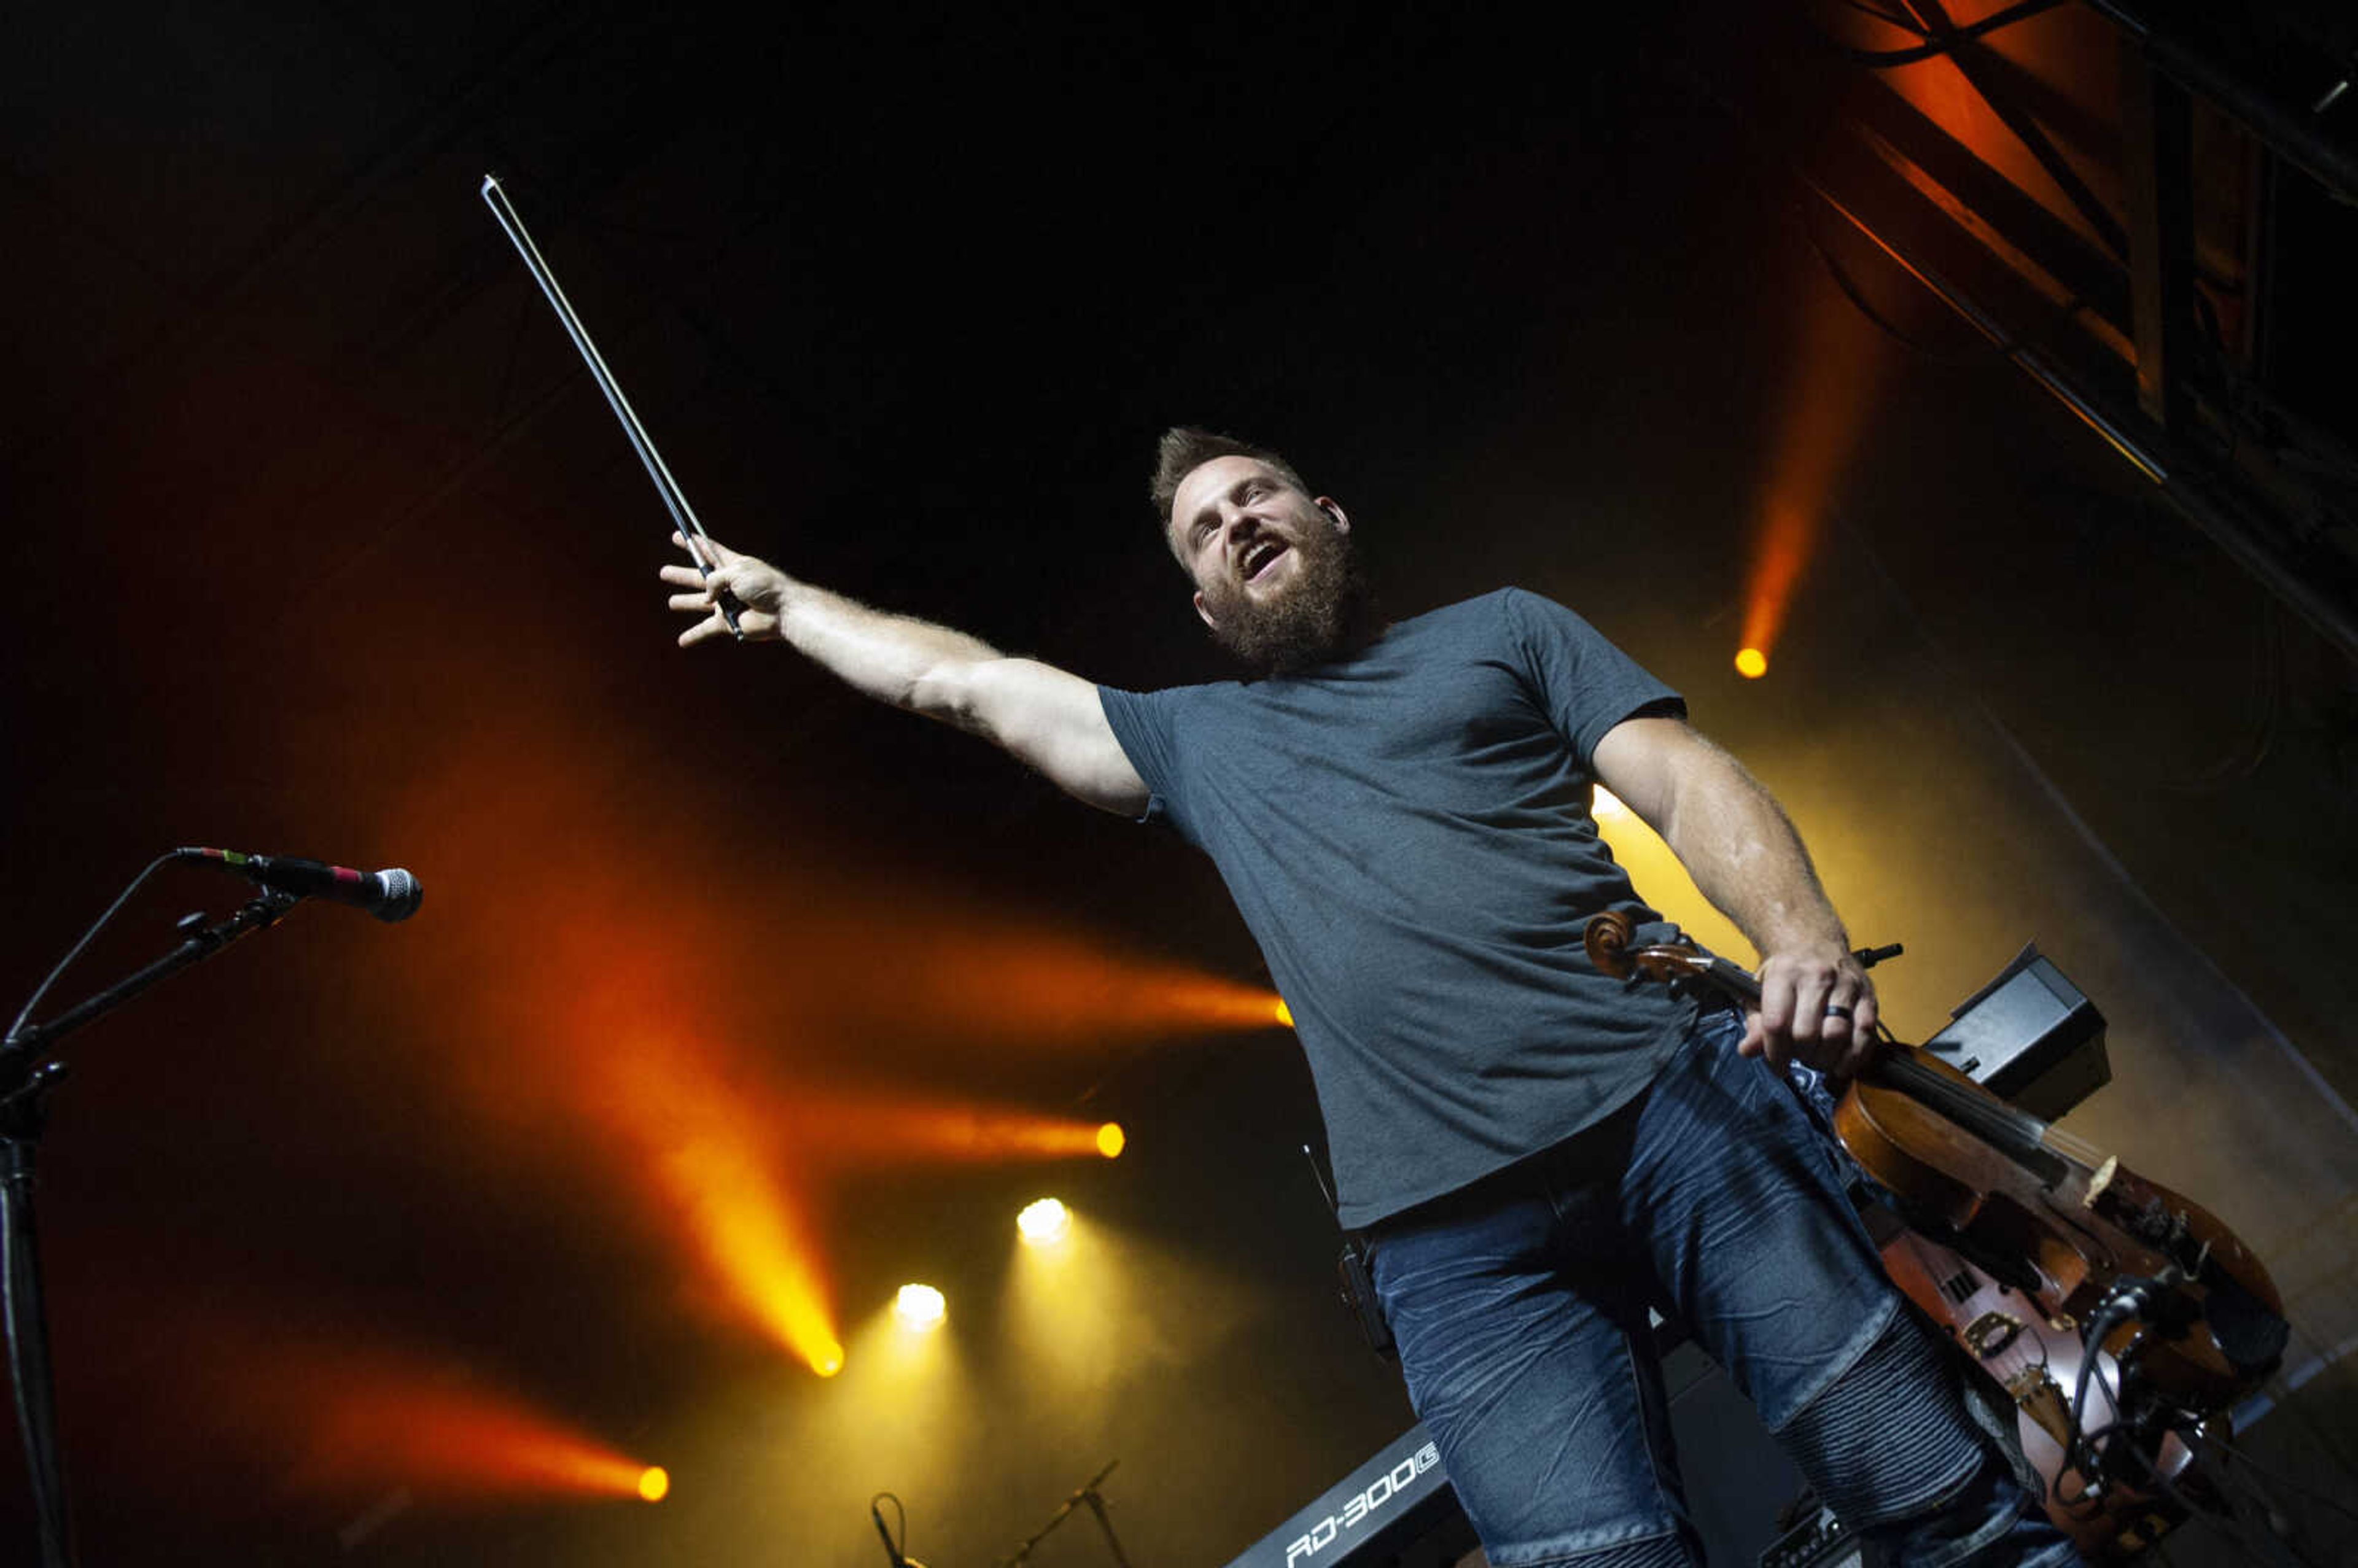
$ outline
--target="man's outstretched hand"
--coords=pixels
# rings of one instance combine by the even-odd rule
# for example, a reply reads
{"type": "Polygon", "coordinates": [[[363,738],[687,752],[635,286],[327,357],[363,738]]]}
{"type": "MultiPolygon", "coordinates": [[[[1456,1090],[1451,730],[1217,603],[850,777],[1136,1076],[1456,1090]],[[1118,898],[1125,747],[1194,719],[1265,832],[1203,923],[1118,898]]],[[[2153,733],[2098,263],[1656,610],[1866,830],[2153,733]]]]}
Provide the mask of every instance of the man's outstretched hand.
{"type": "Polygon", "coordinates": [[[1747,1012],[1746,1035],[1738,1049],[1743,1054],[1763,1056],[1779,1072],[1794,1059],[1832,1076],[1849,1078],[1866,1064],[1875,1047],[1876,998],[1871,982],[1855,957],[1840,946],[1812,946],[1770,952],[1759,968],[1761,1004],[1747,1012]]]}
{"type": "MultiPolygon", "coordinates": [[[[707,536],[698,541],[713,567],[708,580],[693,563],[666,565],[659,570],[665,583],[689,590],[670,595],[668,608],[701,617],[679,634],[678,643],[683,648],[732,633],[719,608],[718,596],[726,593],[739,608],[739,623],[747,641],[778,641],[784,600],[792,580],[760,558],[736,552],[707,536]]],[[[687,540],[676,531],[672,542],[685,551],[687,540]]]]}

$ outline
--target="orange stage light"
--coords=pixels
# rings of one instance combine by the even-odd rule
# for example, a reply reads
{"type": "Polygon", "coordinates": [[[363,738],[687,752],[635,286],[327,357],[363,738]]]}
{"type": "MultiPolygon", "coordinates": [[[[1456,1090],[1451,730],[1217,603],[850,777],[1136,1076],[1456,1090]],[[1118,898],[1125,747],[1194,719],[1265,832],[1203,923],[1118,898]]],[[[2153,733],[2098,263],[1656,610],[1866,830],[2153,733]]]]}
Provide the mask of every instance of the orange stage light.
{"type": "Polygon", "coordinates": [[[1824,514],[1833,500],[1842,472],[1860,438],[1890,360],[1881,343],[1832,286],[1816,290],[1784,401],[1785,424],[1770,459],[1739,644],[1758,657],[1763,672],[1777,643],[1798,580],[1816,554],[1824,514]]]}
{"type": "Polygon", "coordinates": [[[408,1487],[423,1500],[474,1500],[571,1494],[623,1498],[646,1496],[647,1476],[664,1472],[628,1457],[510,1397],[443,1380],[433,1368],[330,1348],[276,1346],[268,1361],[276,1391],[257,1397],[277,1424],[301,1444],[304,1457],[292,1477],[306,1489],[358,1493],[395,1485],[408,1487]]]}
{"type": "Polygon", "coordinates": [[[750,1112],[773,1145],[803,1161],[823,1163],[907,1163],[927,1160],[957,1162],[1070,1159],[1099,1152],[1101,1127],[1097,1123],[1010,1108],[828,1095],[796,1089],[765,1100],[750,1112]]]}
{"type": "MultiPolygon", "coordinates": [[[[1738,671],[1750,679],[1765,674],[1798,579],[1815,554],[1820,529],[1841,472],[1866,425],[1891,355],[1831,286],[1819,288],[1782,404],[1786,424],[1773,452],[1745,613],[1738,671]]],[[[2120,211],[2126,202],[2099,131],[2070,134],[2071,125],[2107,126],[2119,121],[2117,41],[2106,22],[2080,7],[2063,7],[2015,22],[1975,41],[1975,53],[1993,57],[2068,112],[2040,117],[2068,163],[2104,205],[2120,211]]],[[[1996,113],[1951,55],[1939,55],[1877,74],[1877,78],[2028,198],[2101,246],[2108,243],[2016,132],[1996,113]]],[[[1868,141],[1906,178],[1963,228],[2061,307],[2078,297],[1909,157],[1875,135],[1868,141]]],[[[1851,41],[1866,49],[1902,49],[1921,38],[1855,6],[1826,16],[1851,41]]],[[[2134,357],[2130,346],[2093,310],[2072,310],[2071,317],[2124,355],[2134,357]]],[[[1996,13],[1999,0],[1986,0],[1954,16],[1961,27],[1996,13]]]]}
{"type": "Polygon", "coordinates": [[[1738,674],[1748,679],[1758,679],[1766,675],[1768,665],[1765,654],[1756,646],[1746,646],[1738,651],[1734,659],[1734,665],[1738,674]]]}
{"type": "Polygon", "coordinates": [[[1192,1032],[1265,1028],[1276,1022],[1280,1000],[1272,992],[1186,968],[1135,959],[1095,942],[1048,930],[1003,929],[1004,915],[979,909],[958,927],[909,927],[905,920],[875,932],[842,934],[852,941],[897,952],[922,948],[922,961],[870,975],[876,959],[847,951],[834,1003],[891,1022],[946,1025],[966,1038],[979,1035],[1019,1041],[1031,1049],[1060,1046],[1096,1051],[1110,1040],[1192,1032]]]}
{"type": "Polygon", "coordinates": [[[1095,1138],[1095,1146],[1098,1153],[1109,1160],[1117,1158],[1123,1152],[1127,1143],[1126,1133],[1119,1123],[1108,1122],[1098,1128],[1095,1138]]]}
{"type": "Polygon", "coordinates": [[[666,1470],[660,1466],[649,1466],[641,1475],[638,1485],[638,1495],[644,1500],[651,1503],[661,1501],[667,1496],[670,1488],[670,1478],[666,1470]]]}

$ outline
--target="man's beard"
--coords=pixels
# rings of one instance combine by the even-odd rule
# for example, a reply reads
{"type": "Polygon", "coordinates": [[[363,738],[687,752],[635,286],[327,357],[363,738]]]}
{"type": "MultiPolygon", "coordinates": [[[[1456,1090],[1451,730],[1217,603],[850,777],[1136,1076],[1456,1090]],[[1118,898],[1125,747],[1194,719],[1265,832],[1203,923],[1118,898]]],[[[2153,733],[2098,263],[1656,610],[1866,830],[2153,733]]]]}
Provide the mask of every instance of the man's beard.
{"type": "Polygon", "coordinates": [[[1219,645],[1260,675],[1283,675],[1323,665],[1352,650],[1363,640],[1375,622],[1371,595],[1347,535],[1322,531],[1294,546],[1297,561],[1292,582],[1271,601],[1255,600],[1239,586],[1223,579],[1216,589],[1206,589],[1205,600],[1214,618],[1210,634],[1219,645]]]}

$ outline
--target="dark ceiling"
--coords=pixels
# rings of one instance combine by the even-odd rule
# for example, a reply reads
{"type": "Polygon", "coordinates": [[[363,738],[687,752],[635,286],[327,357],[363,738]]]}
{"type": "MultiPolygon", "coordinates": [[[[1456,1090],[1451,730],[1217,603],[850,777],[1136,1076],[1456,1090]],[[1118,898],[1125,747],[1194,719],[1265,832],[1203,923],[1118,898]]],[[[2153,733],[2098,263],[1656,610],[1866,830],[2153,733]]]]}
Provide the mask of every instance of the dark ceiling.
{"type": "MultiPolygon", "coordinates": [[[[963,739],[863,705],[774,649],[674,649],[662,509],[476,189],[500,174],[711,532],[828,585],[1131,687],[1216,673],[1142,502],[1155,434],[1195,419],[1271,441],[1354,506],[1392,605],[1413,611],[1511,579],[1569,600],[1663,673],[1794,805],[1837,889],[1925,958],[1892,992],[1919,1032],[2031,935],[2130,930],[2094,968],[2132,991],[2143,960],[2239,998],[2325,1102],[2358,1090],[2350,1009],[2358,748],[2351,669],[1970,332],[1866,251],[1842,254],[1906,348],[1835,291],[1806,203],[1709,92],[1736,6],[1560,10],[1537,27],[1437,9],[1056,16],[879,5],[739,14],[431,5],[49,7],[15,17],[0,76],[5,233],[8,776],[6,996],[19,999],[150,856],[191,842],[415,869],[426,906],[401,928],[312,908],[78,1038],[43,1152],[42,1221],[68,1462],[89,1562],[869,1562],[868,1494],[907,1496],[916,1553],[940,1564],[1001,1552],[1105,1460],[1140,1563],[1221,1563],[1408,1422],[1404,1400],[1326,1297],[1332,1234],[1296,1146],[1316,1136],[1307,1082],[1281,1032],[1024,1038],[987,994],[972,1021],[890,1005],[941,968],[1050,936],[1124,965],[1265,980],[1212,872],[1153,834],[1084,811],[963,739]],[[1007,1214],[1045,1182],[1123,1239],[1137,1281],[1116,1369],[1077,1402],[1050,1400],[1006,1352],[967,1345],[961,1407],[856,1445],[857,1413],[730,1314],[622,1192],[644,1154],[569,1113],[572,1050],[606,1018],[725,1038],[786,1084],[982,1101],[1130,1126],[1134,1152],[1111,1165],[876,1167],[812,1182],[807,1223],[847,1332],[914,1274],[979,1302],[1003,1284],[1007,1214]],[[677,1477],[662,1509],[548,1498],[471,1506],[387,1469],[315,1483],[304,1392],[357,1357],[435,1387],[498,1390],[677,1477]],[[1754,686],[1727,674],[1768,475],[1832,366],[1850,368],[1853,412],[1776,671],[1754,686]]],[[[162,948],[183,911],[233,907],[235,888],[178,867],[159,874],[57,993],[68,1000],[162,948]]],[[[2144,1132],[2156,1152],[2202,1144],[2203,1112],[2176,1102],[2144,1132]]],[[[2115,1022],[2115,1105],[2160,1090],[2115,1022]]],[[[2348,1226],[2346,1190],[2299,1173],[2330,1227],[2348,1226]]],[[[2319,1336],[2354,1292],[2320,1264],[2319,1336]]],[[[0,1528],[30,1529],[10,1446],[0,1528]]]]}

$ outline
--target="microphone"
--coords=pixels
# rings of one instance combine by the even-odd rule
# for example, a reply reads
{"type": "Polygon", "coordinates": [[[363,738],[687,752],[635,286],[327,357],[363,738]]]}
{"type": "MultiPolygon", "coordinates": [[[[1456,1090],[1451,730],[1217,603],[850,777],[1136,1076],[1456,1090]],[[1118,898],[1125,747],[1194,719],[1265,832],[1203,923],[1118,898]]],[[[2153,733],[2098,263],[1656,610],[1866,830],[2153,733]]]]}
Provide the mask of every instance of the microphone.
{"type": "Polygon", "coordinates": [[[404,920],[416,912],[422,899],[422,886],[408,871],[397,868],[365,873],[306,859],[252,855],[213,848],[183,847],[174,851],[178,859],[212,861],[241,872],[261,886],[301,897],[317,897],[364,910],[387,924],[404,920]]]}

